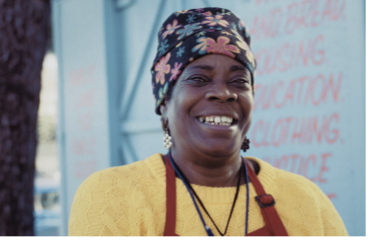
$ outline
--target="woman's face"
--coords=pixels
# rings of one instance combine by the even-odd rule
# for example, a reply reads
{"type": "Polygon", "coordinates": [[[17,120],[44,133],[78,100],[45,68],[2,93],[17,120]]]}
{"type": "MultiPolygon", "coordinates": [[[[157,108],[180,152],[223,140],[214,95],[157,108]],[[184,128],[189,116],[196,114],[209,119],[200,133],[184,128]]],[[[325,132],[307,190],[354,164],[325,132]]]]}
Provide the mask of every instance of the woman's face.
{"type": "Polygon", "coordinates": [[[161,106],[161,112],[169,124],[169,128],[173,139],[173,150],[184,148],[187,151],[198,151],[210,155],[226,155],[239,151],[245,136],[251,124],[251,111],[253,107],[253,98],[251,82],[251,74],[245,67],[235,60],[224,55],[218,54],[211,54],[198,59],[187,66],[178,79],[172,91],[172,98],[161,106]]]}

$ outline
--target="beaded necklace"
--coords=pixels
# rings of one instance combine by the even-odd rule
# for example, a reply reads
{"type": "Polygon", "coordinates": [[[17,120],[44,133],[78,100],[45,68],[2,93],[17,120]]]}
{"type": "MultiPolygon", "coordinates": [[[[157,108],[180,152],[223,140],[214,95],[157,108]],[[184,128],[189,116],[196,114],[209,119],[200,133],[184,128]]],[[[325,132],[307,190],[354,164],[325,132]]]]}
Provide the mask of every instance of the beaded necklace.
{"type": "Polygon", "coordinates": [[[182,181],[190,195],[201,221],[208,236],[214,236],[212,231],[206,224],[200,211],[195,198],[198,200],[201,206],[212,222],[221,236],[223,236],[226,234],[228,227],[238,195],[240,182],[241,171],[243,166],[245,170],[246,186],[247,191],[246,194],[246,200],[245,231],[246,236],[248,232],[248,226],[249,204],[249,182],[247,166],[245,161],[243,157],[241,157],[242,163],[240,171],[238,180],[237,189],[231,210],[227,223],[226,228],[224,233],[221,233],[219,229],[205,208],[205,207],[187,179],[173,160],[171,155],[171,151],[169,151],[168,156],[172,166],[173,166],[175,172],[182,181]]]}

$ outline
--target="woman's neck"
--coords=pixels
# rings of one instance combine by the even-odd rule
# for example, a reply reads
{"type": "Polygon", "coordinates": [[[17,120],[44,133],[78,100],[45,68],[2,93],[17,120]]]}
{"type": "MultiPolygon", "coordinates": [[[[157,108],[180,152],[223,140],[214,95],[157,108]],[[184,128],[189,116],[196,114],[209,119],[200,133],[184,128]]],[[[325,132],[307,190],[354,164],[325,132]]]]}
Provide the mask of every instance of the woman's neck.
{"type": "MultiPolygon", "coordinates": [[[[239,152],[237,152],[224,156],[214,156],[208,155],[204,153],[198,153],[194,155],[191,153],[184,151],[176,150],[172,150],[172,157],[177,165],[179,167],[190,183],[204,186],[219,187],[226,187],[237,186],[238,176],[240,172],[241,164],[241,160],[239,152]]],[[[244,173],[245,172],[241,171],[241,184],[245,183],[244,173]]],[[[246,160],[253,169],[253,167],[248,159],[246,160]]]]}

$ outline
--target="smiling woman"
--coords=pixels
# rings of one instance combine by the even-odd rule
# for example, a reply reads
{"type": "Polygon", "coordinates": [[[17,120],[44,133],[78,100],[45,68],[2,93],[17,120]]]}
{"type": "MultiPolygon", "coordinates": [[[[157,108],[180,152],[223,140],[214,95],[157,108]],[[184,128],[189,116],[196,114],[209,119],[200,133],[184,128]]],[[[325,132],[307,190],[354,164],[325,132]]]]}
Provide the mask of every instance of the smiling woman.
{"type": "Polygon", "coordinates": [[[177,236],[227,235],[234,236],[264,236],[309,235],[313,236],[336,235],[347,235],[345,227],[339,215],[330,201],[315,184],[301,176],[277,169],[257,158],[240,156],[240,149],[245,151],[250,147],[246,135],[251,124],[253,104],[255,60],[250,48],[250,37],[243,22],[228,10],[216,8],[186,10],[174,13],[165,21],[159,33],[159,42],[158,51],[152,67],[152,81],[157,115],[161,115],[164,134],[164,146],[169,150],[166,155],[156,154],[144,160],[129,165],[111,168],[92,174],[79,188],[75,196],[70,216],[69,235],[177,236]]]}
{"type": "MultiPolygon", "coordinates": [[[[253,100],[250,70],[245,67],[235,60],[227,56],[219,54],[209,54],[191,63],[186,67],[174,86],[172,91],[173,98],[161,104],[160,111],[164,120],[168,120],[168,127],[173,137],[172,157],[176,160],[176,164],[180,167],[192,183],[208,186],[236,186],[238,177],[225,172],[225,159],[239,159],[239,151],[251,122],[251,112],[253,100]],[[204,165],[213,169],[212,174],[218,173],[209,180],[207,171],[204,177],[192,174],[204,165]],[[187,162],[184,160],[197,160],[191,168],[186,168],[187,162]],[[219,174],[214,168],[220,168],[219,174]]],[[[237,167],[229,166],[230,170],[239,170],[239,162],[230,161],[230,165],[236,165],[237,167]]]]}

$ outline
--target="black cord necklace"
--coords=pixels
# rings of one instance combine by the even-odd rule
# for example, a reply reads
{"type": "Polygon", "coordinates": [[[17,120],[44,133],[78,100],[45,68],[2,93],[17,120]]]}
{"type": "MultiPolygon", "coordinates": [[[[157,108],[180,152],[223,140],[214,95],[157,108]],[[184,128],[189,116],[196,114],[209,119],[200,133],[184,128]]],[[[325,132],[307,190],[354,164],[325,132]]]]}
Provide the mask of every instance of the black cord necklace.
{"type": "MultiPolygon", "coordinates": [[[[224,233],[222,233],[206,209],[200,198],[198,196],[194,189],[192,187],[188,180],[181,170],[173,160],[173,163],[175,167],[179,173],[183,178],[183,181],[187,184],[205,212],[214,225],[218,232],[221,236],[225,236],[228,228],[231,217],[232,216],[236,201],[237,201],[239,191],[241,175],[242,168],[242,164],[238,175],[238,177],[237,188],[233,202],[231,209],[226,226],[224,233]]],[[[171,155],[171,154],[172,153],[168,154],[171,155]]]]}

